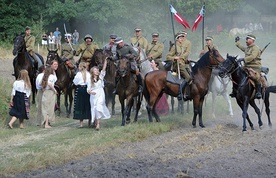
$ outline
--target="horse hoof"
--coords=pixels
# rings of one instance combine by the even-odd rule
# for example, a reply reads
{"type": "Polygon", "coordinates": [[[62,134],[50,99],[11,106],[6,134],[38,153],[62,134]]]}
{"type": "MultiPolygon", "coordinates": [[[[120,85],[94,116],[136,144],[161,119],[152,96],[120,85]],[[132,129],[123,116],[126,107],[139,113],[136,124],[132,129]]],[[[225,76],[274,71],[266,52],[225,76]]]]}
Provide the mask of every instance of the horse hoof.
{"type": "Polygon", "coordinates": [[[196,125],[193,125],[193,128],[196,128],[196,125]]]}
{"type": "Polygon", "coordinates": [[[112,115],[115,115],[115,111],[112,111],[112,115]]]}
{"type": "Polygon", "coordinates": [[[262,130],[263,128],[262,124],[261,126],[260,124],[259,129],[262,130]]]}
{"type": "Polygon", "coordinates": [[[200,124],[201,129],[202,128],[204,128],[206,127],[202,124],[200,124]]]}

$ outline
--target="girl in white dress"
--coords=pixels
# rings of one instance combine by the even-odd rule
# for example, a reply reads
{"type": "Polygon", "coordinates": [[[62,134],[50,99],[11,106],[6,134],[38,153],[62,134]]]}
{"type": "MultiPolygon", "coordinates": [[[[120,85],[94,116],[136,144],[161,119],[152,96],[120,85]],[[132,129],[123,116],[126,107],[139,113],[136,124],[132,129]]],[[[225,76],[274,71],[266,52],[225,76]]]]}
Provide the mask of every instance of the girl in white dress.
{"type": "Polygon", "coordinates": [[[111,117],[108,109],[105,103],[105,95],[103,87],[104,87],[104,80],[103,80],[106,73],[106,68],[107,62],[106,58],[103,65],[103,68],[100,73],[98,66],[97,68],[97,66],[92,67],[90,71],[91,77],[91,78],[88,82],[87,93],[90,94],[91,115],[91,120],[93,124],[94,120],[96,125],[96,130],[99,130],[100,126],[100,119],[108,119],[111,117]]]}

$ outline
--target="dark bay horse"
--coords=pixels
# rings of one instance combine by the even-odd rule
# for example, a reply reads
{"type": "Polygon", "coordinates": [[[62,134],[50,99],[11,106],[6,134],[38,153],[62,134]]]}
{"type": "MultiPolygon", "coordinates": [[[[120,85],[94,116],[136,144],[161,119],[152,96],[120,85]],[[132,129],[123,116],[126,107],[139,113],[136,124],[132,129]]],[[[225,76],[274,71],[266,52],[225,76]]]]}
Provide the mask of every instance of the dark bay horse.
{"type": "Polygon", "coordinates": [[[266,88],[264,98],[265,109],[268,119],[268,124],[271,128],[272,126],[272,125],[270,117],[270,103],[269,99],[270,93],[276,93],[276,86],[274,85],[275,86],[270,86],[266,88]]]}
{"type": "Polygon", "coordinates": [[[115,94],[113,94],[113,91],[115,87],[115,81],[116,67],[115,63],[110,57],[112,56],[112,52],[109,50],[97,49],[94,54],[91,61],[89,68],[91,68],[94,66],[98,66],[100,70],[102,69],[104,61],[107,57],[107,61],[106,74],[104,78],[104,81],[105,101],[108,108],[108,106],[111,101],[112,106],[111,107],[112,111],[111,112],[113,116],[115,113],[115,94]]]}
{"type": "MultiPolygon", "coordinates": [[[[15,78],[17,79],[19,74],[19,71],[23,69],[26,69],[28,72],[32,88],[32,103],[35,104],[36,87],[35,83],[36,77],[36,72],[34,67],[33,66],[32,62],[31,57],[27,51],[26,48],[26,44],[24,39],[24,35],[20,35],[15,37],[14,42],[13,55],[17,55],[16,57],[17,59],[14,65],[15,78]]],[[[43,62],[43,59],[42,60],[43,62]]]]}
{"type": "Polygon", "coordinates": [[[58,67],[56,71],[57,79],[56,84],[55,82],[55,87],[58,92],[57,98],[58,110],[60,115],[60,98],[61,94],[64,94],[65,98],[66,116],[68,118],[70,117],[73,99],[73,85],[72,78],[70,78],[69,68],[66,65],[59,56],[57,52],[59,50],[49,50],[48,48],[48,52],[46,64],[49,64],[54,60],[58,61],[58,67]],[[68,96],[69,98],[69,105],[68,102],[68,96]]]}
{"type": "MultiPolygon", "coordinates": [[[[202,120],[202,109],[204,98],[208,91],[208,85],[212,72],[212,68],[219,65],[224,60],[217,50],[213,48],[203,55],[195,64],[192,68],[193,81],[191,85],[187,87],[190,91],[190,93],[186,100],[193,100],[194,115],[192,123],[193,127],[196,127],[196,118],[199,114],[199,126],[204,127],[202,120]]],[[[172,96],[178,96],[179,90],[179,85],[167,81],[168,72],[163,70],[158,70],[148,73],[145,77],[145,85],[144,94],[148,104],[147,108],[148,112],[149,121],[152,122],[152,113],[158,123],[161,120],[155,110],[155,107],[163,92],[172,96]]]]}
{"type": "Polygon", "coordinates": [[[243,123],[243,127],[242,132],[246,131],[246,120],[248,121],[250,126],[253,131],[254,129],[253,124],[250,119],[248,113],[248,108],[249,104],[253,107],[255,111],[258,116],[258,122],[260,129],[263,124],[261,118],[261,114],[260,110],[257,106],[254,99],[255,93],[255,89],[253,84],[249,78],[247,73],[244,69],[240,67],[238,62],[237,61],[237,57],[229,56],[227,53],[227,59],[223,62],[219,68],[219,73],[220,77],[224,77],[231,74],[231,78],[234,84],[233,86],[236,91],[237,91],[236,100],[242,111],[243,123]]]}
{"type": "Polygon", "coordinates": [[[136,123],[138,115],[138,114],[141,104],[141,102],[142,94],[139,94],[138,89],[138,85],[132,73],[131,72],[131,65],[129,60],[124,58],[119,60],[118,69],[118,73],[120,77],[119,81],[117,84],[116,88],[120,103],[121,103],[122,123],[121,125],[124,126],[125,124],[130,122],[130,116],[134,101],[134,97],[138,97],[136,107],[134,120],[136,123]],[[126,101],[126,106],[125,103],[125,99],[126,101]]]}

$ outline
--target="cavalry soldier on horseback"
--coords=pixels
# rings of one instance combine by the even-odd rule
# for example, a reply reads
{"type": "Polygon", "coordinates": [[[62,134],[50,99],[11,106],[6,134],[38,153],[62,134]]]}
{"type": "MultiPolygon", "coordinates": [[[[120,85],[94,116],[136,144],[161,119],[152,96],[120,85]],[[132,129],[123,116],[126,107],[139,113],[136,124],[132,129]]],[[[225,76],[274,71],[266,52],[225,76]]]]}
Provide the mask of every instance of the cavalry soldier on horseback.
{"type": "MultiPolygon", "coordinates": [[[[34,51],[35,39],[35,37],[31,35],[31,29],[28,25],[26,28],[25,26],[25,34],[24,41],[25,39],[26,49],[29,54],[30,54],[32,62],[32,64],[36,71],[37,71],[39,67],[43,65],[42,61],[40,59],[34,51]]],[[[15,66],[15,63],[17,59],[17,57],[15,57],[13,62],[13,66],[15,66]]]]}
{"type": "Polygon", "coordinates": [[[77,50],[75,55],[78,56],[81,54],[80,58],[78,62],[78,65],[81,61],[82,62],[90,63],[91,59],[93,56],[96,49],[99,49],[98,45],[95,43],[92,42],[94,41],[91,35],[89,34],[87,34],[84,38],[84,40],[85,42],[81,44],[80,45],[77,50]]]}
{"type": "Polygon", "coordinates": [[[114,57],[115,55],[116,57],[116,49],[117,45],[114,43],[116,42],[114,42],[117,37],[117,35],[116,34],[112,34],[110,35],[110,39],[109,43],[106,44],[103,48],[104,51],[111,51],[114,57]]]}
{"type": "Polygon", "coordinates": [[[164,70],[164,66],[163,66],[161,58],[162,58],[162,54],[164,50],[164,44],[159,42],[158,43],[159,35],[159,34],[155,32],[153,33],[152,34],[152,42],[147,45],[146,51],[147,59],[151,60],[155,60],[153,61],[158,65],[159,69],[164,70]]]}
{"type": "Polygon", "coordinates": [[[136,45],[139,43],[139,45],[142,49],[146,49],[148,43],[146,38],[142,36],[142,29],[140,28],[136,28],[134,29],[135,31],[135,36],[130,39],[131,44],[136,45]]]}
{"type": "Polygon", "coordinates": [[[76,66],[75,68],[75,63],[73,57],[76,52],[73,47],[71,42],[72,38],[72,35],[70,34],[65,34],[65,40],[66,42],[61,45],[61,58],[63,62],[67,65],[70,70],[70,78],[73,78],[74,76],[75,70],[76,66]]]}
{"type": "Polygon", "coordinates": [[[203,56],[205,53],[209,51],[209,47],[211,50],[213,48],[217,50],[218,50],[218,47],[214,44],[213,43],[213,37],[212,36],[208,36],[205,38],[206,44],[207,45],[205,45],[203,50],[201,52],[199,56],[199,58],[203,56]]]}
{"type": "MultiPolygon", "coordinates": [[[[248,68],[252,68],[255,72],[256,76],[254,81],[256,86],[256,92],[255,97],[256,99],[260,99],[262,97],[261,90],[261,80],[260,82],[261,74],[260,76],[261,70],[261,57],[260,59],[261,52],[258,46],[256,45],[255,44],[256,37],[255,36],[250,34],[246,36],[246,43],[247,47],[245,47],[240,43],[240,39],[238,36],[235,38],[236,46],[240,49],[245,53],[245,58],[241,58],[238,60],[239,62],[244,61],[244,67],[248,68]]],[[[230,95],[231,97],[235,97],[236,95],[236,90],[235,92],[233,87],[233,90],[231,94],[230,95]]]]}
{"type": "MultiPolygon", "coordinates": [[[[135,58],[138,56],[137,52],[135,51],[131,45],[124,43],[123,39],[121,37],[117,37],[115,40],[115,44],[117,45],[117,51],[116,49],[117,55],[115,60],[118,60],[122,58],[126,58],[130,61],[131,65],[131,72],[135,74],[137,77],[137,81],[139,85],[138,93],[139,92],[140,94],[143,90],[143,83],[141,74],[139,72],[135,58]]],[[[119,76],[120,75],[116,74],[115,81],[115,88],[113,92],[115,94],[117,94],[116,87],[119,80],[119,76]]]]}
{"type": "Polygon", "coordinates": [[[177,33],[175,38],[176,40],[176,44],[173,45],[170,50],[166,57],[167,60],[172,61],[179,61],[176,63],[174,63],[174,69],[175,71],[179,70],[181,77],[182,77],[186,80],[180,85],[179,90],[179,94],[178,98],[179,100],[183,98],[183,92],[182,94],[183,88],[184,90],[186,86],[191,84],[192,80],[191,76],[190,75],[189,63],[188,56],[190,55],[191,47],[191,43],[190,41],[186,39],[187,32],[183,31],[177,33]],[[176,64],[178,63],[179,65],[176,64]]]}

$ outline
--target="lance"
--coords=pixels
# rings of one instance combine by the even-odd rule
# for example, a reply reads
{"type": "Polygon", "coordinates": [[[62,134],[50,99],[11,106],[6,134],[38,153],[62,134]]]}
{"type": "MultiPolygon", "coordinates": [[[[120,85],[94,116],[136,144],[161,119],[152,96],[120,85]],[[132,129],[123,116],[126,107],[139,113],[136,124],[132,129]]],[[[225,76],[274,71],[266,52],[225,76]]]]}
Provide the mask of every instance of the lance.
{"type": "MultiPolygon", "coordinates": [[[[68,40],[69,42],[70,48],[71,46],[72,51],[74,51],[74,49],[73,48],[70,40],[68,40]]],[[[64,30],[67,35],[68,33],[67,32],[65,22],[64,24],[64,30]]]]}

